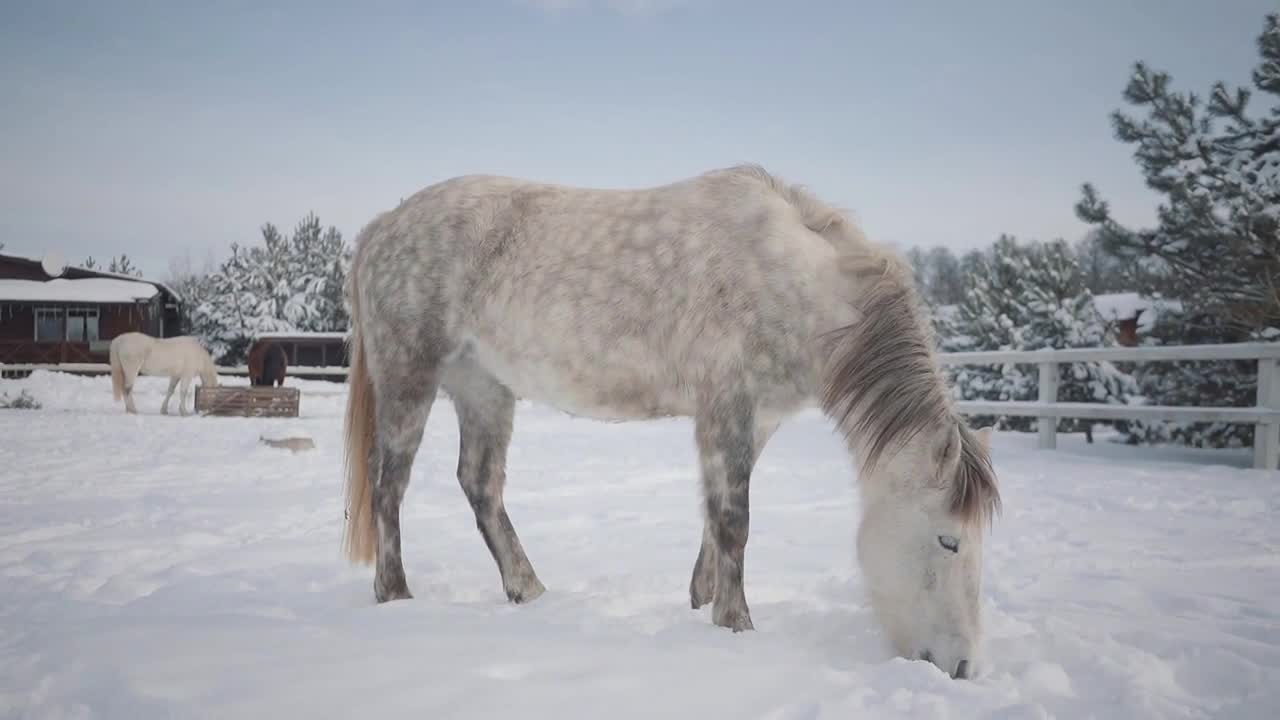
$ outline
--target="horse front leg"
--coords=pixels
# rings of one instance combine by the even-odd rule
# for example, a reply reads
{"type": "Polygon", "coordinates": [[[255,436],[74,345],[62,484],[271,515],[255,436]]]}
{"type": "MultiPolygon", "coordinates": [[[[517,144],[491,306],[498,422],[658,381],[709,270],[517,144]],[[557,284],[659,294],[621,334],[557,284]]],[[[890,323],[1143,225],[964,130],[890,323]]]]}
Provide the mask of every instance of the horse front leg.
{"type": "Polygon", "coordinates": [[[127,414],[137,414],[137,410],[132,395],[133,387],[138,373],[130,373],[127,369],[124,372],[124,397],[127,414]]]}
{"type": "Polygon", "coordinates": [[[709,584],[713,605],[713,623],[737,632],[754,629],[745,595],[743,583],[745,550],[749,529],[749,482],[755,460],[764,443],[757,438],[767,438],[772,431],[769,423],[758,422],[754,398],[743,392],[710,404],[699,412],[695,420],[695,434],[700,455],[705,507],[704,545],[691,582],[691,601],[696,603],[695,589],[706,592],[709,584]]]}
{"type": "MultiPolygon", "coordinates": [[[[698,610],[715,598],[717,567],[719,563],[718,552],[709,511],[704,517],[704,523],[701,546],[695,562],[689,587],[691,607],[698,610]]],[[[754,429],[752,443],[752,468],[758,459],[768,441],[779,426],[779,421],[767,419],[757,416],[754,421],[754,429]]]]}
{"type": "Polygon", "coordinates": [[[179,382],[179,377],[171,377],[168,388],[162,404],[161,412],[164,416],[168,414],[168,408],[170,400],[179,382]]]}
{"type": "Polygon", "coordinates": [[[192,380],[192,376],[188,375],[184,375],[181,380],[181,388],[179,396],[179,414],[184,417],[188,415],[186,408],[187,400],[190,392],[190,388],[192,380]]]}
{"type": "Polygon", "coordinates": [[[133,400],[132,393],[133,386],[130,384],[124,388],[124,395],[126,408],[126,412],[130,414],[137,414],[137,410],[133,400]]]}

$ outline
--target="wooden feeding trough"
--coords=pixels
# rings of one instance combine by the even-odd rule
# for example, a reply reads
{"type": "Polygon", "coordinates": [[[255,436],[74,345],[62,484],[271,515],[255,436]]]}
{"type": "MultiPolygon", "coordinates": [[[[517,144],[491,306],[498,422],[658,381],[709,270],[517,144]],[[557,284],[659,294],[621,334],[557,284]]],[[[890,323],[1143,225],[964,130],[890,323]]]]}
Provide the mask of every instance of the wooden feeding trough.
{"type": "Polygon", "coordinates": [[[201,415],[261,417],[298,417],[299,412],[300,390],[294,387],[246,386],[220,386],[211,387],[197,386],[195,393],[195,411],[201,415]]]}

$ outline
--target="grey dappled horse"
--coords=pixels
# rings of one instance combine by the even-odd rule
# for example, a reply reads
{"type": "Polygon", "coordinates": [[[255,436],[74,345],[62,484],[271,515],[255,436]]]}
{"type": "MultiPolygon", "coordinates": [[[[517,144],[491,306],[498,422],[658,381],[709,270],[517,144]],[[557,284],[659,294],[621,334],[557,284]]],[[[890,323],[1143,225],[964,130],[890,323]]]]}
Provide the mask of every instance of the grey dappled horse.
{"type": "Polygon", "coordinates": [[[462,176],[425,188],[362,229],[348,282],[353,322],[346,429],[348,526],[344,544],[351,561],[376,564],[374,587],[378,602],[411,597],[402,565],[399,511],[432,402],[442,387],[456,406],[461,438],[457,475],[511,602],[529,602],[545,592],[503,506],[503,486],[516,397],[532,399],[577,415],[614,421],[680,416],[693,418],[705,501],[704,533],[689,587],[693,608],[712,603],[713,623],[739,631],[753,627],[743,588],[743,564],[749,524],[748,488],[753,465],[780,422],[815,400],[836,423],[858,463],[863,514],[856,546],[873,606],[898,654],[930,660],[955,677],[969,675],[980,637],[979,595],[984,526],[999,508],[999,495],[988,455],[988,431],[971,431],[956,413],[934,355],[933,338],[906,269],[897,257],[871,244],[846,217],[801,188],[788,185],[756,166],[713,171],[672,184],[640,190],[583,189],[495,176],[462,176]]]}

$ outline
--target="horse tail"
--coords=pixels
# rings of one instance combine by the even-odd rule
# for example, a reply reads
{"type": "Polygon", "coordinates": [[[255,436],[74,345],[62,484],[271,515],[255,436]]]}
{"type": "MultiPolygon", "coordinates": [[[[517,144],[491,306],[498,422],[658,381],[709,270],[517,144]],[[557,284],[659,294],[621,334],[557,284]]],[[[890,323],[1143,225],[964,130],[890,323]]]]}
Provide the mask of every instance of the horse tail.
{"type": "Polygon", "coordinates": [[[376,548],[375,529],[372,514],[372,503],[370,477],[371,451],[374,443],[376,399],[368,372],[360,327],[359,294],[356,287],[356,269],[354,262],[349,277],[349,283],[352,325],[348,341],[350,360],[348,379],[349,390],[344,427],[345,433],[344,461],[347,520],[344,548],[349,560],[354,563],[373,564],[376,548]]]}
{"type": "Polygon", "coordinates": [[[117,401],[121,400],[124,396],[124,373],[117,343],[112,342],[109,348],[109,357],[111,372],[113,399],[117,401]]]}

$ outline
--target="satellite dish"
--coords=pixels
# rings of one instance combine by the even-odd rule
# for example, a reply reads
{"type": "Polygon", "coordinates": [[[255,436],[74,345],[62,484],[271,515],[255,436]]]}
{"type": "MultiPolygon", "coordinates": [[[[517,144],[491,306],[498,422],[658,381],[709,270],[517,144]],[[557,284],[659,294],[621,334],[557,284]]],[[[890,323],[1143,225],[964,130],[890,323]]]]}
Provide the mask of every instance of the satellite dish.
{"type": "Polygon", "coordinates": [[[55,250],[50,250],[42,259],[41,264],[44,271],[47,275],[53,278],[61,276],[66,268],[66,263],[61,253],[55,250]]]}

